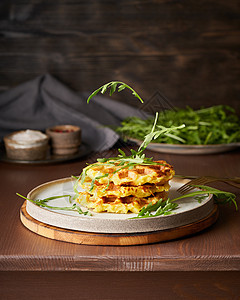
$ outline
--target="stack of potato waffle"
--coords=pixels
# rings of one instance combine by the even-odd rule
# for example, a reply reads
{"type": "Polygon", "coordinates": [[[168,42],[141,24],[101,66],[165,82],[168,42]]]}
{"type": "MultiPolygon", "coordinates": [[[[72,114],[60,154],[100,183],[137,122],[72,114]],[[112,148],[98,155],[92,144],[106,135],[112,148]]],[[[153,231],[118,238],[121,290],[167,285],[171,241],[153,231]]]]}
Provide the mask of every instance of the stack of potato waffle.
{"type": "Polygon", "coordinates": [[[130,212],[134,213],[138,213],[142,208],[150,203],[154,204],[160,199],[166,200],[168,197],[168,193],[170,186],[169,181],[174,175],[173,167],[164,161],[155,161],[156,164],[142,165],[136,165],[132,168],[125,168],[117,164],[102,163],[98,163],[90,165],[83,170],[84,176],[84,180],[80,180],[79,183],[81,187],[84,191],[79,193],[79,196],[76,201],[80,204],[97,212],[122,213],[126,213],[130,212]]]}

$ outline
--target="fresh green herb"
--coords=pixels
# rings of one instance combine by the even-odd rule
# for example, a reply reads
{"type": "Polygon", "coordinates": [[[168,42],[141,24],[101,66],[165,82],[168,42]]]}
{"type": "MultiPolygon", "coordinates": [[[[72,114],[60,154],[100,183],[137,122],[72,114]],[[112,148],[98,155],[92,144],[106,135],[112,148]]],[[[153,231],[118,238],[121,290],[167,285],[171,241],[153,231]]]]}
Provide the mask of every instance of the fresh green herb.
{"type": "MultiPolygon", "coordinates": [[[[167,133],[156,138],[153,142],[158,143],[179,144],[198,145],[221,144],[240,142],[240,119],[235,112],[233,108],[225,105],[220,105],[193,111],[189,106],[183,109],[177,108],[173,110],[167,110],[159,112],[157,124],[166,127],[178,126],[184,123],[186,125],[184,129],[177,129],[171,133],[167,133]]],[[[121,126],[116,129],[116,132],[126,137],[134,138],[139,140],[143,140],[145,136],[151,129],[153,118],[151,118],[144,120],[137,117],[131,117],[126,119],[122,122],[121,126]]]]}
{"type": "Polygon", "coordinates": [[[178,208],[178,204],[174,202],[178,200],[190,197],[195,199],[199,201],[200,200],[199,196],[201,196],[201,200],[211,194],[212,194],[216,203],[221,204],[228,204],[226,203],[232,204],[232,202],[235,206],[236,210],[238,210],[238,207],[236,201],[236,195],[232,193],[224,191],[219,190],[208,186],[200,185],[195,185],[193,186],[200,189],[202,189],[197,191],[186,194],[173,199],[168,199],[167,201],[163,201],[161,198],[157,203],[153,204],[148,204],[148,206],[143,208],[135,218],[140,218],[155,217],[161,215],[167,215],[172,214],[174,210],[178,208]]]}
{"type": "Polygon", "coordinates": [[[73,198],[70,199],[75,200],[79,195],[78,189],[77,189],[79,184],[80,176],[72,176],[72,178],[74,178],[76,180],[74,184],[73,189],[75,193],[75,196],[74,194],[73,198]]]}
{"type": "MultiPolygon", "coordinates": [[[[125,168],[131,169],[137,165],[156,165],[161,163],[154,162],[152,157],[148,159],[143,152],[147,147],[150,142],[160,136],[160,135],[168,133],[177,129],[184,128],[185,125],[183,124],[177,127],[166,128],[163,126],[158,126],[158,130],[155,131],[156,123],[158,117],[158,113],[156,113],[155,121],[150,132],[145,137],[143,143],[139,147],[137,151],[131,149],[131,155],[127,156],[123,150],[118,149],[119,153],[118,157],[104,158],[97,159],[97,163],[90,165],[84,169],[81,175],[81,183],[83,183],[87,174],[87,171],[91,168],[98,165],[98,163],[106,163],[110,165],[116,165],[120,167],[116,170],[115,170],[113,174],[125,168]]],[[[97,177],[93,179],[91,184],[90,191],[93,190],[95,181],[101,178],[109,176],[109,174],[105,174],[105,175],[97,177]]]]}
{"type": "Polygon", "coordinates": [[[144,102],[135,90],[128,85],[122,82],[118,81],[113,81],[106,84],[105,84],[96,90],[88,97],[87,102],[88,104],[90,100],[100,92],[103,94],[108,90],[106,89],[110,89],[110,93],[109,91],[110,97],[116,90],[118,85],[118,93],[126,88],[129,88],[127,89],[131,90],[132,94],[137,98],[143,103],[144,102]]]}
{"type": "MultiPolygon", "coordinates": [[[[71,198],[71,195],[65,195],[49,197],[44,199],[38,199],[36,200],[30,199],[18,193],[17,194],[17,195],[24,199],[29,201],[35,204],[40,207],[43,207],[48,208],[54,210],[59,210],[72,211],[76,211],[80,214],[86,215],[90,215],[91,217],[91,213],[88,211],[83,212],[81,208],[75,203],[72,206],[68,207],[61,207],[51,206],[47,204],[50,200],[54,200],[60,198],[67,197],[71,198]]],[[[70,200],[69,202],[71,202],[70,200]]]]}
{"type": "MultiPolygon", "coordinates": [[[[156,125],[158,117],[158,113],[156,113],[155,119],[148,132],[145,134],[144,139],[137,151],[131,149],[131,155],[127,156],[124,151],[118,148],[119,154],[117,157],[105,158],[101,158],[97,159],[97,163],[92,164],[85,168],[80,176],[82,184],[84,182],[87,174],[87,171],[91,168],[98,165],[98,163],[103,163],[111,165],[116,165],[120,167],[113,173],[115,173],[125,168],[131,169],[138,165],[153,165],[160,164],[153,161],[153,158],[146,158],[144,152],[150,142],[157,139],[162,135],[172,135],[172,133],[185,127],[184,123],[182,125],[166,127],[162,125],[156,125]]],[[[131,90],[133,95],[139,99],[142,103],[144,102],[135,90],[134,90],[128,85],[122,82],[116,81],[112,81],[102,86],[93,92],[87,99],[87,104],[95,96],[100,92],[103,94],[110,88],[110,96],[116,91],[118,85],[118,93],[126,88],[131,90]]],[[[91,184],[90,191],[93,190],[95,181],[103,177],[107,177],[104,175],[93,179],[91,184]]],[[[108,186],[110,182],[110,178],[108,184],[108,186]]],[[[106,175],[109,176],[109,174],[106,175]]]]}
{"type": "Polygon", "coordinates": [[[173,201],[177,201],[177,200],[189,197],[197,197],[200,195],[208,195],[212,194],[214,198],[215,201],[220,204],[224,204],[229,203],[229,204],[233,203],[235,206],[236,210],[238,210],[238,208],[235,198],[236,200],[236,195],[232,193],[224,191],[219,190],[208,186],[202,185],[192,185],[195,187],[200,189],[200,190],[183,195],[180,196],[172,200],[173,201]]]}
{"type": "Polygon", "coordinates": [[[209,196],[207,195],[197,195],[199,196],[195,196],[194,199],[198,201],[200,203],[209,196]]]}
{"type": "Polygon", "coordinates": [[[90,190],[89,191],[91,192],[93,190],[95,181],[100,179],[103,178],[110,176],[109,175],[107,172],[106,174],[99,176],[96,177],[92,180],[90,190]]]}
{"type": "Polygon", "coordinates": [[[177,203],[173,203],[169,198],[167,201],[163,201],[163,199],[159,199],[155,204],[148,203],[147,207],[142,208],[137,217],[132,218],[130,219],[143,218],[154,217],[162,215],[167,215],[172,214],[172,213],[178,206],[178,204],[177,203]]]}
{"type": "MultiPolygon", "coordinates": [[[[159,137],[160,135],[168,133],[177,129],[181,129],[185,127],[184,123],[180,126],[176,127],[167,128],[163,126],[158,126],[158,130],[155,131],[157,118],[158,118],[158,114],[157,112],[154,123],[150,132],[145,136],[144,140],[140,146],[139,147],[137,151],[131,149],[131,155],[129,156],[126,155],[125,152],[120,149],[118,149],[119,153],[120,153],[117,157],[100,159],[96,160],[99,162],[120,163],[118,164],[122,165],[126,163],[129,165],[127,167],[133,167],[134,165],[141,164],[147,165],[152,164],[156,164],[158,163],[152,161],[153,158],[147,158],[143,153],[151,141],[159,137]]],[[[125,167],[127,166],[126,165],[121,168],[121,169],[125,167]]]]}
{"type": "Polygon", "coordinates": [[[215,203],[220,204],[231,204],[233,203],[237,211],[238,209],[238,208],[236,200],[236,195],[230,192],[222,191],[208,186],[200,185],[195,185],[195,187],[199,188],[206,192],[208,193],[206,194],[212,194],[214,199],[215,203]]]}
{"type": "Polygon", "coordinates": [[[96,160],[99,162],[120,163],[118,164],[123,165],[125,163],[129,164],[127,165],[126,165],[119,169],[119,170],[126,167],[133,167],[134,165],[141,164],[147,165],[152,164],[156,164],[158,163],[152,161],[153,158],[147,158],[143,153],[146,148],[151,141],[159,137],[160,135],[168,133],[177,129],[181,129],[185,127],[184,123],[180,126],[176,127],[167,128],[163,126],[158,126],[158,130],[155,131],[156,123],[158,117],[158,113],[156,113],[156,115],[154,123],[151,129],[150,133],[146,134],[146,135],[143,142],[142,143],[139,147],[137,151],[136,151],[132,149],[131,150],[132,155],[128,156],[125,153],[125,152],[120,149],[118,149],[119,153],[120,153],[117,157],[100,159],[96,160]]]}

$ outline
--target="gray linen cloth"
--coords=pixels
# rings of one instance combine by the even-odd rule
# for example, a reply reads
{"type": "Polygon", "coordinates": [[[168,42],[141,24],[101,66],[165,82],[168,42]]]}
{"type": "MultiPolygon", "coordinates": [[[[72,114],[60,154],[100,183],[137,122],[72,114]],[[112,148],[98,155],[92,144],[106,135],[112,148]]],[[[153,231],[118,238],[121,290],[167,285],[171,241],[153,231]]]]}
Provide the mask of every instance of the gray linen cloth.
{"type": "Polygon", "coordinates": [[[76,93],[57,80],[53,76],[46,74],[29,81],[1,94],[0,95],[0,136],[1,140],[6,135],[17,130],[33,129],[43,131],[48,127],[63,124],[70,124],[80,126],[82,130],[82,141],[90,145],[93,151],[103,151],[109,149],[115,144],[119,137],[114,131],[106,126],[118,126],[124,118],[131,116],[142,116],[142,112],[133,107],[102,96],[95,96],[88,105],[86,101],[91,92],[86,92],[76,93]]]}

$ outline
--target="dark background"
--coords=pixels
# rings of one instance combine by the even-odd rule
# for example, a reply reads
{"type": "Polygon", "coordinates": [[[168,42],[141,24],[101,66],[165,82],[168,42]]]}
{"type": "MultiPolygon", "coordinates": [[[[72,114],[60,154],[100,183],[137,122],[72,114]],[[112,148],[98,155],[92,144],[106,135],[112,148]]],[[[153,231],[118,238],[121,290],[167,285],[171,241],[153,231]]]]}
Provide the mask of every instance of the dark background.
{"type": "MultiPolygon", "coordinates": [[[[125,0],[121,1],[65,0],[14,0],[10,1],[0,0],[0,92],[32,79],[39,75],[49,73],[71,88],[77,91],[92,91],[108,81],[119,80],[131,85],[142,97],[145,101],[154,96],[157,91],[161,91],[169,100],[170,104],[182,107],[189,104],[195,108],[217,104],[231,104],[239,113],[240,93],[239,81],[240,77],[240,6],[238,0],[182,1],[161,0],[137,1],[125,0]]],[[[138,101],[126,91],[119,94],[114,94],[113,99],[120,100],[135,106],[139,105],[138,101]]]]}

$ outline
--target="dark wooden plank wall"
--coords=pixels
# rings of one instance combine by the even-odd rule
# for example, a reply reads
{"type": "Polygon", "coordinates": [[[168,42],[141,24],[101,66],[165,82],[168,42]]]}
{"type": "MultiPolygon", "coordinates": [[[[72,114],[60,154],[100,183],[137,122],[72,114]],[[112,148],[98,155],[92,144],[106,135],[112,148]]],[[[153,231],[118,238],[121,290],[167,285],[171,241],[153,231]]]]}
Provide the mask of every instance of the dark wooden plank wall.
{"type": "MultiPolygon", "coordinates": [[[[111,80],[121,80],[133,86],[145,100],[150,99],[158,89],[168,97],[172,105],[183,106],[187,104],[196,107],[224,103],[230,104],[240,111],[240,87],[239,82],[240,76],[240,11],[239,0],[211,0],[201,1],[189,0],[185,1],[161,0],[134,1],[124,0],[120,1],[108,0],[99,1],[89,0],[57,0],[53,1],[43,0],[0,0],[0,92],[47,72],[53,75],[72,88],[79,91],[90,91],[111,80]]],[[[139,105],[128,93],[124,92],[114,96],[115,99],[125,101],[133,105],[139,105]]]]}

